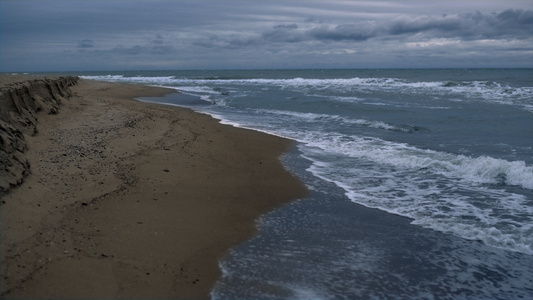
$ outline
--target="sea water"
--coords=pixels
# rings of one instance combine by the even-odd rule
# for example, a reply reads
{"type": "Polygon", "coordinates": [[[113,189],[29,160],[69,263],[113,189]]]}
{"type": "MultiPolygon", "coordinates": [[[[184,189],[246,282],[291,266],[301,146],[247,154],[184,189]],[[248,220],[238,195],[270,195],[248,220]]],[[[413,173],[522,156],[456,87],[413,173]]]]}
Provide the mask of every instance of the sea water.
{"type": "Polygon", "coordinates": [[[300,199],[262,217],[258,223],[260,230],[256,237],[234,248],[220,263],[224,275],[211,294],[217,299],[261,298],[346,299],[517,299],[533,297],[533,69],[408,69],[404,70],[273,70],[118,72],[82,73],[82,78],[137,83],[175,88],[190,97],[171,95],[161,98],[147,98],[142,100],[185,106],[216,117],[224,123],[286,137],[296,141],[295,149],[283,157],[285,165],[302,179],[311,192],[309,197],[300,199]]]}

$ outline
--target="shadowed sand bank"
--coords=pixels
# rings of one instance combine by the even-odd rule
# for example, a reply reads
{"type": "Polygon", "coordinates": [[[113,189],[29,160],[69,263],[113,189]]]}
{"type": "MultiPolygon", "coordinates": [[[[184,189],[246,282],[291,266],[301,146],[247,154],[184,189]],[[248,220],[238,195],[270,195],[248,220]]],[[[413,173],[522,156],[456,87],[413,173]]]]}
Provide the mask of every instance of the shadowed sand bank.
{"type": "MultiPolygon", "coordinates": [[[[160,88],[83,80],[70,87],[71,97],[62,101],[57,114],[38,113],[38,133],[34,135],[25,134],[27,149],[23,154],[31,166],[31,173],[25,177],[23,183],[1,197],[1,268],[2,296],[6,298],[30,297],[35,298],[207,298],[212,287],[220,275],[218,261],[230,247],[250,237],[254,232],[257,217],[288,201],[305,196],[306,190],[300,181],[282,167],[279,156],[290,147],[292,141],[252,131],[219,124],[216,119],[186,109],[133,101],[134,97],[160,96],[175,91],[160,88]]],[[[2,84],[20,79],[3,77],[2,84]]]]}

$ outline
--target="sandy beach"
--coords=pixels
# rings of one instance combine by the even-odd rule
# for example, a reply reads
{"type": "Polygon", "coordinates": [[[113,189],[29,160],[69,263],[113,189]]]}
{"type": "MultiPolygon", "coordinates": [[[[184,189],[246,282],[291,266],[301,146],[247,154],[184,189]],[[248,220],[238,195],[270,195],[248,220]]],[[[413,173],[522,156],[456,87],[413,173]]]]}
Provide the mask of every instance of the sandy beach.
{"type": "MultiPolygon", "coordinates": [[[[20,186],[12,188],[1,197],[1,298],[83,298],[87,299],[106,298],[207,298],[220,273],[218,262],[228,249],[254,235],[257,217],[284,203],[305,196],[306,190],[302,183],[282,166],[279,157],[292,146],[290,140],[220,124],[216,119],[182,108],[133,101],[135,97],[161,96],[176,91],[161,88],[84,80],[80,79],[77,84],[70,87],[71,96],[65,96],[54,115],[44,110],[37,113],[37,134],[23,133],[28,148],[22,154],[28,161],[31,173],[24,177],[20,186]]],[[[2,85],[28,79],[24,77],[2,76],[2,85]]]]}

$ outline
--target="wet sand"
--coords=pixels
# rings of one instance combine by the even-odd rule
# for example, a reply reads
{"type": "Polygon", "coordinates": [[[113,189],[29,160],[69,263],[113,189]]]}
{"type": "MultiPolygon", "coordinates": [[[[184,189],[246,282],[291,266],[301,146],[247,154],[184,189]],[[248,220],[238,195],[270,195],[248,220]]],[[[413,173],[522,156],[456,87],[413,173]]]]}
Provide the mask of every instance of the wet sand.
{"type": "Polygon", "coordinates": [[[175,91],[161,88],[82,80],[70,88],[74,95],[62,103],[57,115],[39,114],[36,136],[25,135],[28,149],[24,154],[31,166],[31,171],[22,184],[1,197],[1,284],[3,298],[158,298],[207,298],[220,273],[218,262],[228,249],[252,236],[259,216],[289,201],[305,196],[306,190],[300,181],[284,169],[278,158],[293,144],[288,140],[252,131],[219,124],[217,120],[187,109],[140,102],[131,99],[135,97],[161,96],[175,91]]]}

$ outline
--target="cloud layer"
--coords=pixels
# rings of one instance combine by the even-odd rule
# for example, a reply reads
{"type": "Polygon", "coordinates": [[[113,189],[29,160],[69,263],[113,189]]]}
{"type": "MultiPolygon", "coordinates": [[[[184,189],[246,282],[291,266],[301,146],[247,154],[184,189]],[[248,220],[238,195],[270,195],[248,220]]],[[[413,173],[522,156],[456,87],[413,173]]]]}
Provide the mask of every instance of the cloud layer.
{"type": "Polygon", "coordinates": [[[438,67],[533,67],[533,5],[525,1],[463,1],[462,7],[456,7],[458,2],[442,1],[289,1],[256,1],[250,2],[230,1],[2,1],[0,11],[0,65],[3,71],[146,69],[273,68],[332,68],[438,67]]]}
{"type": "Polygon", "coordinates": [[[372,39],[394,40],[411,38],[415,37],[419,40],[426,40],[440,38],[458,39],[464,41],[495,39],[527,40],[533,37],[533,11],[529,11],[508,9],[500,13],[484,14],[479,12],[466,14],[437,16],[422,16],[414,17],[400,16],[391,21],[363,21],[339,24],[318,24],[301,28],[296,23],[275,25],[252,38],[240,38],[234,35],[227,36],[213,35],[195,42],[195,45],[209,47],[217,47],[221,46],[238,47],[270,43],[296,43],[308,41],[331,41],[335,42],[344,41],[362,42],[372,39]]]}

